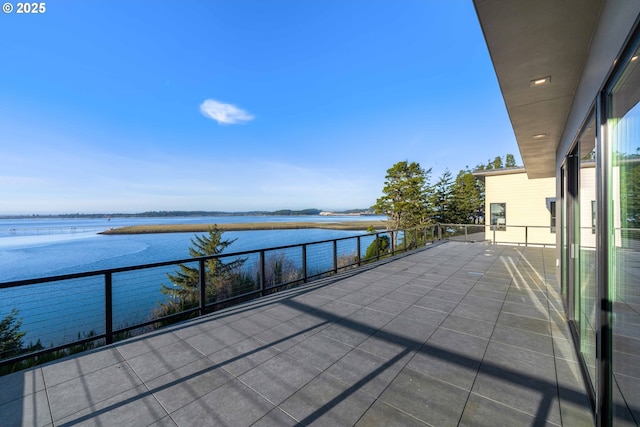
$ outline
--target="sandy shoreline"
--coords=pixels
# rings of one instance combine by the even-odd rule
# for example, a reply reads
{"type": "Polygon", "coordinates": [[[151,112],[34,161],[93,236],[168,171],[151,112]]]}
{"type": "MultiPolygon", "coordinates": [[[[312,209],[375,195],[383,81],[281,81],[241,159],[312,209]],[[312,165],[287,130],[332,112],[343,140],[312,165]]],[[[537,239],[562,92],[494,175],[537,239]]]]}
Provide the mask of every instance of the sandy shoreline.
{"type": "MultiPolygon", "coordinates": [[[[245,223],[217,224],[218,229],[225,231],[240,231],[273,230],[308,229],[358,230],[366,230],[370,227],[380,230],[386,229],[384,221],[376,220],[378,221],[356,221],[334,222],[265,222],[245,223]]],[[[209,228],[215,224],[156,224],[154,225],[141,225],[115,228],[99,233],[109,235],[134,234],[171,233],[186,233],[207,232],[209,228]]]]}

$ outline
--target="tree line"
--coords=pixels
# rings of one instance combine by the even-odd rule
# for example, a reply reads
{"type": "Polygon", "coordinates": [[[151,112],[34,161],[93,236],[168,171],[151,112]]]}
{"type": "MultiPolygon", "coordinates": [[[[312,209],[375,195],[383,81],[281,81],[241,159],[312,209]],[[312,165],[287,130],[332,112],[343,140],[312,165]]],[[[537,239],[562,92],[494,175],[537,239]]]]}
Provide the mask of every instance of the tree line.
{"type": "Polygon", "coordinates": [[[485,194],[484,183],[473,175],[473,171],[499,169],[517,166],[514,155],[508,153],[504,159],[499,156],[478,165],[472,170],[468,168],[459,171],[455,177],[447,168],[432,185],[431,180],[432,169],[423,169],[418,162],[399,161],[388,169],[381,196],[372,207],[375,213],[388,216],[388,229],[401,229],[438,223],[475,224],[484,222],[485,208],[485,194]]]}

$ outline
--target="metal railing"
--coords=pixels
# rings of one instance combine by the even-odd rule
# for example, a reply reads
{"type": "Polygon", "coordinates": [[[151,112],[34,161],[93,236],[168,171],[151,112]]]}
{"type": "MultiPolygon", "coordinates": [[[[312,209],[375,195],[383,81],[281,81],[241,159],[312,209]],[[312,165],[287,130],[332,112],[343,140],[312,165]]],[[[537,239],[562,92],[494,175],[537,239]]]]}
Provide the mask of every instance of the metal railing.
{"type": "Polygon", "coordinates": [[[474,242],[485,241],[494,244],[501,244],[523,246],[531,246],[554,247],[556,244],[555,229],[548,226],[514,225],[501,225],[471,224],[439,224],[441,234],[440,238],[445,238],[451,240],[470,242],[474,242]]]}
{"type": "MultiPolygon", "coordinates": [[[[249,251],[192,258],[80,273],[45,277],[0,283],[0,299],[5,310],[17,309],[14,326],[20,326],[22,336],[31,340],[29,345],[0,354],[0,374],[19,369],[129,337],[189,318],[201,316],[216,310],[335,274],[389,256],[419,248],[433,242],[443,236],[440,227],[431,225],[412,229],[388,231],[343,238],[249,251]],[[168,275],[176,275],[183,266],[197,271],[197,275],[189,285],[192,290],[191,297],[181,301],[171,295],[172,285],[168,275]],[[227,264],[240,259],[242,266],[231,273],[211,279],[211,259],[227,264]]],[[[0,311],[0,320],[7,314],[0,311]]]]}

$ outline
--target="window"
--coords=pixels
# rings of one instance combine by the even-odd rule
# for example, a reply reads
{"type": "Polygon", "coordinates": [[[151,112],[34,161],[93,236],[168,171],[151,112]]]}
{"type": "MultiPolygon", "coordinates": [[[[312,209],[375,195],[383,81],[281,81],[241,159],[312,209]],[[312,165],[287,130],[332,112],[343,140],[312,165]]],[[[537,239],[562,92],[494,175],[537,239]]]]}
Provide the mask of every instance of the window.
{"type": "Polygon", "coordinates": [[[549,205],[550,217],[550,232],[555,234],[556,230],[556,201],[555,200],[551,201],[550,201],[549,205]]]}
{"type": "Polygon", "coordinates": [[[492,230],[499,230],[503,231],[506,230],[506,203],[490,203],[490,224],[492,230]]]}

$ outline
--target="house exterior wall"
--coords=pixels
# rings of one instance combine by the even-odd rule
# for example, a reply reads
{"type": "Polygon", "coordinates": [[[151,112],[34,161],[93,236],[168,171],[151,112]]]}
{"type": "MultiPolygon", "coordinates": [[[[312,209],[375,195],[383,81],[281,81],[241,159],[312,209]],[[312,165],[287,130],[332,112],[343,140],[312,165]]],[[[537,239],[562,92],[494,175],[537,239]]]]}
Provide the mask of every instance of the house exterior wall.
{"type": "Polygon", "coordinates": [[[486,239],[493,241],[500,243],[523,243],[534,244],[555,245],[557,235],[551,231],[551,215],[549,203],[549,199],[555,200],[555,178],[529,179],[524,169],[514,173],[485,176],[485,210],[487,218],[485,230],[486,239]],[[499,227],[492,227],[490,220],[490,207],[492,203],[506,203],[506,226],[504,230],[499,227]]]}

